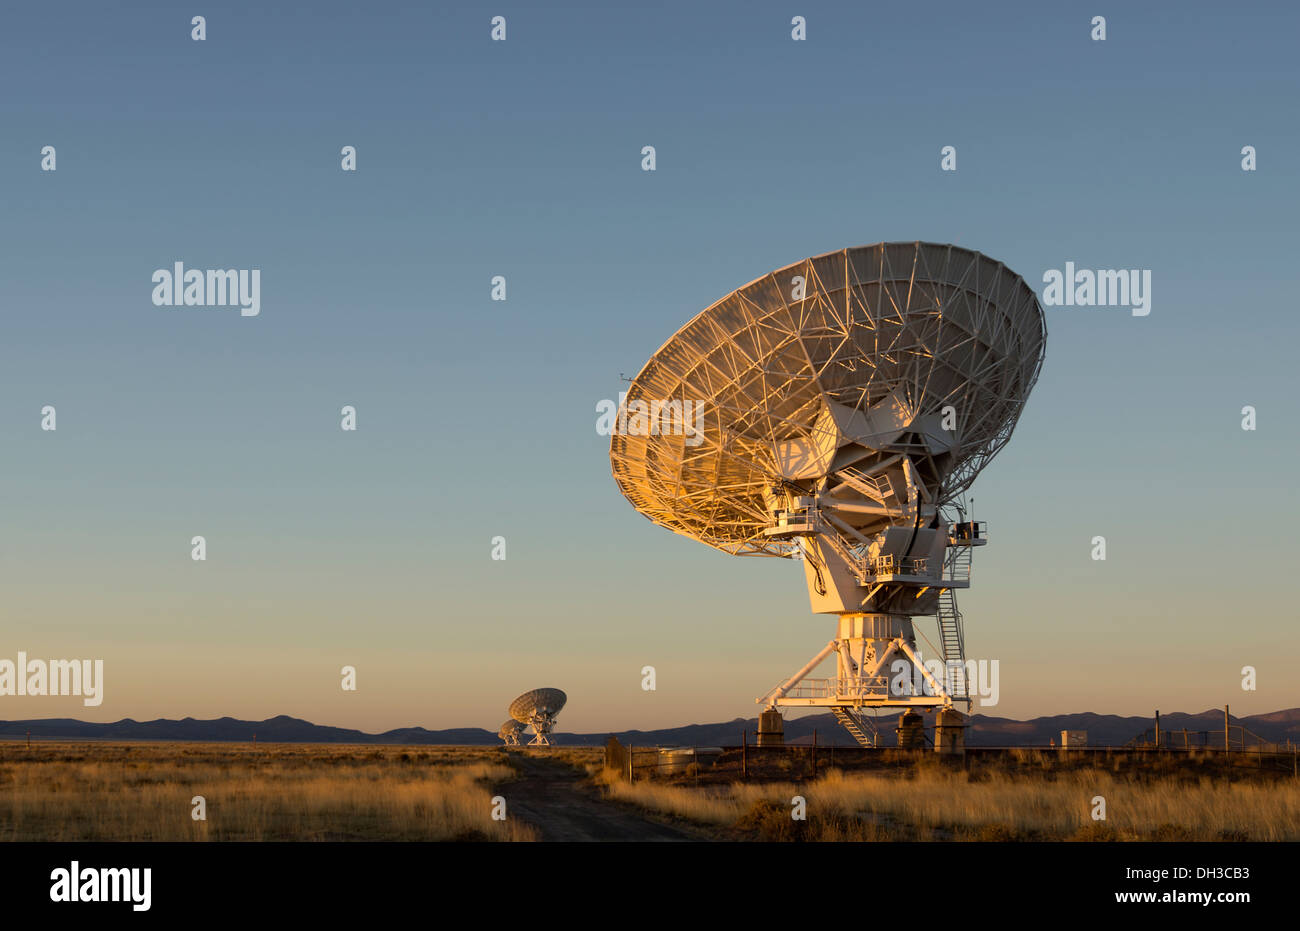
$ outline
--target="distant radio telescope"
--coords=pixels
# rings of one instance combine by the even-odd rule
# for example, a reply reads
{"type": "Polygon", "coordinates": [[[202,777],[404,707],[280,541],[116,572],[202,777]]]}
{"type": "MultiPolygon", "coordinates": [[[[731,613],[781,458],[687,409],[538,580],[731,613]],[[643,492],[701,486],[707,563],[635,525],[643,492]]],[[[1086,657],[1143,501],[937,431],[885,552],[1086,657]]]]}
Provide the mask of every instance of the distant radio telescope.
{"type": "Polygon", "coordinates": [[[501,725],[498,735],[504,742],[506,746],[518,746],[520,743],[520,736],[526,728],[526,724],[520,722],[512,718],[501,725]]]}
{"type": "Polygon", "coordinates": [[[556,717],[565,704],[567,697],[563,691],[553,688],[541,688],[529,691],[518,697],[510,704],[508,712],[513,720],[521,724],[532,728],[535,736],[529,743],[530,746],[552,746],[550,735],[553,729],[556,717]]]}
{"type": "MultiPolygon", "coordinates": [[[[941,710],[940,721],[961,728],[953,702],[968,702],[962,622],[954,591],[969,586],[972,549],[987,542],[983,526],[967,514],[965,494],[978,473],[1006,445],[1043,364],[1047,328],[1036,294],[1018,275],[986,256],[953,245],[887,242],[829,253],[772,272],[731,293],[696,316],[660,348],[628,386],[610,451],[612,471],[621,492],[651,521],[730,554],[801,559],[813,612],[838,615],[837,635],[803,667],[757,700],[766,707],[759,729],[780,740],[780,707],[829,707],[860,743],[871,744],[864,709],[941,710]],[[939,656],[928,667],[918,652],[914,617],[935,616],[939,656]],[[685,428],[677,411],[703,404],[702,437],[685,428]],[[834,656],[834,677],[808,678],[819,664],[834,656]]],[[[918,739],[920,717],[912,712],[907,741],[918,739]]]]}

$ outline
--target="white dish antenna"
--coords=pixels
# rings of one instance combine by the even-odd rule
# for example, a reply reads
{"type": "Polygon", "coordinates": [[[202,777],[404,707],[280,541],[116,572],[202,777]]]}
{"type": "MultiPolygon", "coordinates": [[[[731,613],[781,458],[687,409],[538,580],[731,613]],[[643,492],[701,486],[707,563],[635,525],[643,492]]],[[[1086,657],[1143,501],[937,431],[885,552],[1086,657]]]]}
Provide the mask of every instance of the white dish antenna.
{"type": "Polygon", "coordinates": [[[535,736],[529,743],[530,746],[552,746],[550,735],[553,729],[556,717],[567,701],[567,697],[563,691],[553,688],[541,688],[529,691],[518,697],[510,704],[508,712],[513,720],[525,726],[531,727],[535,736]]]}
{"type": "Polygon", "coordinates": [[[520,737],[525,730],[527,725],[512,718],[502,724],[499,730],[498,735],[504,742],[506,746],[518,746],[520,743],[520,737]]]}
{"type": "Polygon", "coordinates": [[[957,246],[918,242],[885,243],[828,253],[772,272],[721,299],[690,321],[656,352],[628,387],[610,452],[613,475],[622,493],[653,522],[731,554],[802,558],[813,612],[839,615],[839,634],[802,671],[758,699],[770,710],[791,705],[831,707],[853,732],[858,710],[869,707],[944,708],[965,699],[963,633],[953,591],[968,587],[971,549],[986,542],[981,526],[966,518],[963,495],[977,475],[1008,441],[1044,361],[1046,322],[1034,290],[1001,263],[957,246]],[[936,615],[943,667],[936,677],[916,651],[912,617],[936,615]],[[807,680],[817,665],[835,655],[834,678],[807,680]],[[904,690],[890,686],[890,678],[911,682],[904,690]],[[678,415],[685,409],[703,415],[695,421],[678,415]]]}

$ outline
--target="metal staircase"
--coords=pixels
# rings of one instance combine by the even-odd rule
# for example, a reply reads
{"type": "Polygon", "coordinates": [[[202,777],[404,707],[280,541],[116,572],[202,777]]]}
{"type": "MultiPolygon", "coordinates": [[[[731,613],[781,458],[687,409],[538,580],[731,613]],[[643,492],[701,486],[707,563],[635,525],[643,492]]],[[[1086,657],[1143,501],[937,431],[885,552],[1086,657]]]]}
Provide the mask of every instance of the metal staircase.
{"type": "Polygon", "coordinates": [[[851,487],[860,493],[884,505],[894,493],[891,482],[887,474],[873,475],[853,468],[841,468],[837,473],[838,477],[851,487]]]}
{"type": "Polygon", "coordinates": [[[957,607],[954,589],[946,588],[940,591],[939,598],[938,625],[941,649],[948,681],[943,684],[948,688],[953,699],[968,699],[966,676],[962,624],[962,616],[957,607]]]}
{"type": "Polygon", "coordinates": [[[854,738],[861,746],[870,748],[875,746],[874,733],[874,725],[868,724],[873,732],[872,736],[867,734],[862,725],[868,720],[861,717],[852,709],[842,706],[832,706],[831,710],[837,720],[854,738]]]}
{"type": "Polygon", "coordinates": [[[946,578],[951,581],[969,582],[971,577],[972,553],[971,547],[959,545],[950,546],[946,549],[945,558],[946,578]]]}
{"type": "Polygon", "coordinates": [[[822,526],[818,539],[825,541],[844,563],[851,567],[860,583],[865,584],[869,573],[865,560],[856,554],[846,540],[832,527],[822,526]]]}
{"type": "MultiPolygon", "coordinates": [[[[968,684],[966,674],[962,615],[957,605],[955,589],[945,588],[940,591],[937,616],[941,650],[943,657],[947,680],[944,684],[954,699],[969,700],[968,684]]],[[[948,547],[945,554],[945,576],[948,581],[970,583],[973,546],[957,544],[948,547]]]]}

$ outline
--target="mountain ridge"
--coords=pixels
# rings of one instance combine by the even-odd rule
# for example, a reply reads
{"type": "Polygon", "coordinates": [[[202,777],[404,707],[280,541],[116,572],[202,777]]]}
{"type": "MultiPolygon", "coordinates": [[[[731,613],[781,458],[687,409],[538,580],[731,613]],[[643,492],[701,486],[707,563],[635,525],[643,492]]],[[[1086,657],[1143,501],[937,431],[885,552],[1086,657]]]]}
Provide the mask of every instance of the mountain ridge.
{"type": "MultiPolygon", "coordinates": [[[[391,745],[497,745],[501,742],[495,731],[473,727],[432,730],[414,725],[373,734],[354,729],[322,725],[287,715],[279,715],[258,722],[226,717],[211,719],[182,718],[139,721],[128,717],[115,722],[87,722],[71,718],[0,721],[0,739],[22,739],[28,735],[40,739],[149,740],[212,742],[242,742],[254,740],[276,743],[337,743],[391,745]]],[[[1119,746],[1154,726],[1154,718],[1081,712],[1019,720],[976,714],[970,718],[966,742],[971,746],[1048,746],[1064,730],[1086,730],[1092,746],[1119,746]]],[[[553,735],[558,745],[586,746],[601,745],[611,733],[627,745],[739,745],[745,731],[752,742],[758,719],[737,717],[731,721],[646,730],[601,731],[587,734],[559,732],[553,735]]],[[[1300,707],[1231,718],[1233,727],[1240,725],[1268,741],[1300,743],[1300,707]]],[[[786,743],[811,743],[815,730],[819,745],[853,746],[853,741],[828,712],[785,720],[786,743]]],[[[1175,712],[1161,715],[1162,731],[1176,735],[1187,729],[1191,746],[1197,745],[1202,731],[1209,746],[1220,746],[1223,729],[1222,708],[1196,713],[1175,712]]],[[[893,745],[896,716],[877,718],[882,745],[893,745]]]]}

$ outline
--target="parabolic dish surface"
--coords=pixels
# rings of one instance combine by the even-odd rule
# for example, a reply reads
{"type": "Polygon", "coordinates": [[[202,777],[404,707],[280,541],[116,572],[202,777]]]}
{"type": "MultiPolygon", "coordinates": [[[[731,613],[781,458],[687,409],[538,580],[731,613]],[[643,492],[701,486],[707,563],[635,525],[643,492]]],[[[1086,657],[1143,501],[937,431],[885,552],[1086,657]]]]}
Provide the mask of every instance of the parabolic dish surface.
{"type": "Polygon", "coordinates": [[[1036,294],[1021,277],[985,255],[952,245],[918,242],[877,244],[828,253],[776,270],[725,296],[687,323],[655,353],[627,389],[625,408],[675,401],[702,402],[702,443],[685,433],[614,432],[610,449],[612,471],[620,490],[649,520],[732,554],[789,556],[795,548],[764,536],[769,520],[762,489],[776,481],[810,481],[833,468],[801,450],[841,449],[850,444],[880,450],[878,462],[904,451],[943,503],[959,495],[1008,440],[1043,363],[1046,323],[1036,294]],[[956,430],[939,429],[946,413],[955,414],[956,430]]]}
{"type": "Polygon", "coordinates": [[[540,688],[525,693],[514,700],[508,708],[508,712],[513,719],[526,724],[530,722],[534,713],[555,715],[564,707],[567,697],[563,691],[553,688],[540,688]]]}

